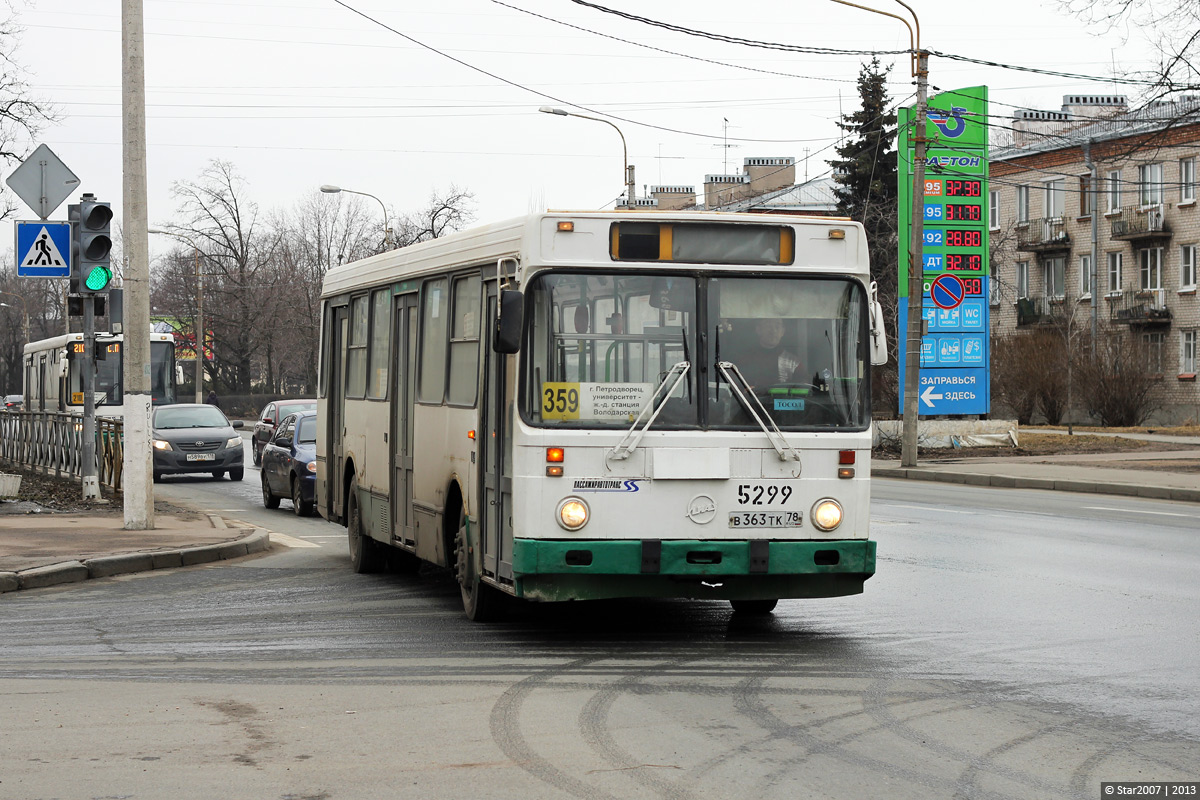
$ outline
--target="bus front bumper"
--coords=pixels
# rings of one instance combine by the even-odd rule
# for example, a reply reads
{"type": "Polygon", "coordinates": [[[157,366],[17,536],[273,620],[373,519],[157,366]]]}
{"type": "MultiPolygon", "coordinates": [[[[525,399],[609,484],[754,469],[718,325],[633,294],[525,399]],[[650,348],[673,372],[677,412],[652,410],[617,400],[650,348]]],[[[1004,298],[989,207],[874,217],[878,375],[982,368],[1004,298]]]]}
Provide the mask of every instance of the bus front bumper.
{"type": "Polygon", "coordinates": [[[548,540],[515,538],[513,545],[514,590],[517,596],[532,600],[549,601],[642,597],[669,597],[703,599],[769,599],[831,597],[862,593],[864,582],[875,573],[876,542],[868,540],[803,541],[691,540],[548,540]]]}

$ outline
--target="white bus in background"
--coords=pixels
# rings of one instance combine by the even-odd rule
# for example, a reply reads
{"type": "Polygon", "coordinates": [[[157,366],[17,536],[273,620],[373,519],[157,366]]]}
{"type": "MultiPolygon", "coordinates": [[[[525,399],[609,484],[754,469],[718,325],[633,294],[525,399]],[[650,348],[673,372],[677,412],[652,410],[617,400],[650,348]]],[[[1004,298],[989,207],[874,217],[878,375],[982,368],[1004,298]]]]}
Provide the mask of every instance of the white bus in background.
{"type": "MultiPolygon", "coordinates": [[[[50,411],[82,414],[84,405],[84,334],[76,332],[25,344],[23,360],[24,411],[50,411]]],[[[94,394],[97,417],[119,418],[123,416],[123,390],[124,334],[99,333],[96,345],[104,352],[104,360],[98,360],[94,394]]],[[[176,403],[177,372],[175,364],[175,347],[173,334],[152,332],[150,348],[152,405],[176,403]]]]}
{"type": "Polygon", "coordinates": [[[874,298],[863,228],[844,219],[692,212],[543,213],[456,234],[330,269],[324,281],[317,448],[317,503],[323,517],[346,525],[355,571],[414,566],[421,559],[455,569],[468,617],[485,620],[500,613],[502,594],[537,601],[633,597],[728,599],[737,612],[768,613],[779,599],[859,594],[875,568],[875,543],[869,538],[870,364],[886,361],[881,309],[874,298]]]}

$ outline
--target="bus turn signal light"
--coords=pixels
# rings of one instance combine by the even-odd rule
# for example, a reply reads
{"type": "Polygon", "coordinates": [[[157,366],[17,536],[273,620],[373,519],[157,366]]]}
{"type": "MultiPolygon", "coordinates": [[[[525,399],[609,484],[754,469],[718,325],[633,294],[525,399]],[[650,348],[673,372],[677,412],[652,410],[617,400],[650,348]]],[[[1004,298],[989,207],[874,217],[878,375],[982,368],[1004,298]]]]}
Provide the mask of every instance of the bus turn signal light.
{"type": "Polygon", "coordinates": [[[560,447],[551,447],[546,449],[546,460],[550,463],[561,463],[564,461],[565,453],[564,449],[560,447]]]}
{"type": "Polygon", "coordinates": [[[561,466],[546,466],[546,473],[547,477],[562,477],[564,473],[564,468],[561,466]]]}
{"type": "Polygon", "coordinates": [[[557,230],[560,232],[574,232],[574,221],[559,221],[557,224],[557,230]]]}

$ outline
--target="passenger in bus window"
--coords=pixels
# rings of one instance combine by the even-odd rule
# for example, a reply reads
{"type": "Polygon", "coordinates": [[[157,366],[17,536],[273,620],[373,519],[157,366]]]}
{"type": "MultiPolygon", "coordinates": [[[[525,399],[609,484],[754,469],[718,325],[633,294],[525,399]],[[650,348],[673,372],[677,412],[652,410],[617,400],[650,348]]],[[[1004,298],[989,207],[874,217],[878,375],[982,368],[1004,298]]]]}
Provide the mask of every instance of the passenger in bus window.
{"type": "Polygon", "coordinates": [[[800,367],[800,358],[783,343],[785,328],[783,321],[777,317],[754,320],[754,344],[735,362],[749,384],[757,390],[763,390],[771,386],[796,382],[796,375],[800,367]]]}

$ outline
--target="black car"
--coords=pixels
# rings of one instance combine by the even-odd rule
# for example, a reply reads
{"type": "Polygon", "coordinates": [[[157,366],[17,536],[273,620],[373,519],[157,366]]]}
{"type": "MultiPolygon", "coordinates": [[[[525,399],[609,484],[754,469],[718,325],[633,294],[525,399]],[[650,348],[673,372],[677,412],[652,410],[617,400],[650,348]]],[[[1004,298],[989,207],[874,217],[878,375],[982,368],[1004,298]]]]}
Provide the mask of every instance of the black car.
{"type": "Polygon", "coordinates": [[[206,404],[172,404],[154,407],[152,422],[153,462],[153,481],[158,482],[163,475],[209,472],[218,480],[228,473],[231,480],[241,481],[244,474],[243,440],[235,429],[243,427],[243,421],[230,421],[218,407],[206,404]]]}
{"type": "Polygon", "coordinates": [[[281,420],[272,439],[264,446],[261,457],[261,477],[263,501],[266,508],[273,509],[279,506],[281,497],[291,497],[295,513],[299,516],[312,516],[315,499],[316,451],[316,411],[305,411],[290,415],[281,420]]]}
{"type": "Polygon", "coordinates": [[[3,396],[3,407],[5,411],[16,412],[22,411],[24,406],[23,399],[23,395],[17,394],[3,396]]]}
{"type": "Polygon", "coordinates": [[[263,408],[257,421],[255,422],[251,441],[253,462],[258,466],[261,462],[261,457],[263,449],[272,438],[278,422],[286,416],[303,411],[316,409],[318,402],[314,399],[285,399],[270,402],[263,408]]]}

